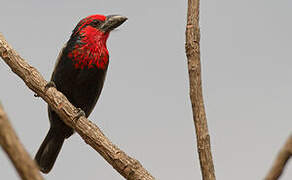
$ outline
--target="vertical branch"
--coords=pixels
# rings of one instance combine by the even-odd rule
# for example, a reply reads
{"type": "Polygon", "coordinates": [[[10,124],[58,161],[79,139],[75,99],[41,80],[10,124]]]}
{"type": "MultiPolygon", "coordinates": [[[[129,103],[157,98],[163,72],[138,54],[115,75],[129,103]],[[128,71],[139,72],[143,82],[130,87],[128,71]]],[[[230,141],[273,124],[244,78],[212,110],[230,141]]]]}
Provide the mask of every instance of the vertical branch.
{"type": "Polygon", "coordinates": [[[281,175],[283,171],[285,166],[292,155],[292,133],[289,138],[287,140],[285,144],[282,148],[278,154],[277,158],[276,158],[274,163],[272,167],[269,172],[265,178],[265,180],[277,180],[281,175]]]}
{"type": "Polygon", "coordinates": [[[186,27],[186,42],[185,46],[186,54],[188,61],[188,65],[190,88],[190,97],[192,105],[193,117],[194,122],[196,131],[197,143],[197,147],[199,156],[202,175],[203,180],[215,180],[215,174],[210,145],[210,137],[208,131],[207,121],[205,112],[203,99],[202,92],[201,73],[200,54],[200,40],[199,17],[199,0],[188,0],[187,24],[186,27]]]}
{"type": "Polygon", "coordinates": [[[43,180],[43,179],[38,169],[36,164],[30,157],[19,140],[11,125],[5,112],[3,108],[0,103],[0,144],[7,154],[18,172],[19,176],[24,180],[43,180]]]}

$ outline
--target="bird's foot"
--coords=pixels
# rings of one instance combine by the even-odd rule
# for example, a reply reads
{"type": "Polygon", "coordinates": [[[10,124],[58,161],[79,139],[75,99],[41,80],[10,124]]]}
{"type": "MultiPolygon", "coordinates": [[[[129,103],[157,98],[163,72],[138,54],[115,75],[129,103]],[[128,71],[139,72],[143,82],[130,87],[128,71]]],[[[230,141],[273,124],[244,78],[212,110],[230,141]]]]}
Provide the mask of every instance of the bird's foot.
{"type": "Polygon", "coordinates": [[[74,122],[76,123],[79,119],[80,118],[83,116],[86,116],[85,112],[80,108],[76,108],[75,111],[77,114],[74,118],[74,122]]]}
{"type": "Polygon", "coordinates": [[[49,81],[45,86],[45,91],[46,91],[51,87],[52,87],[56,88],[56,84],[52,81],[49,81]]]}
{"type": "MultiPolygon", "coordinates": [[[[54,82],[52,81],[48,82],[45,86],[45,89],[43,90],[47,91],[50,87],[55,87],[56,89],[56,86],[54,82]]],[[[34,94],[34,97],[41,97],[37,94],[34,94]]]]}

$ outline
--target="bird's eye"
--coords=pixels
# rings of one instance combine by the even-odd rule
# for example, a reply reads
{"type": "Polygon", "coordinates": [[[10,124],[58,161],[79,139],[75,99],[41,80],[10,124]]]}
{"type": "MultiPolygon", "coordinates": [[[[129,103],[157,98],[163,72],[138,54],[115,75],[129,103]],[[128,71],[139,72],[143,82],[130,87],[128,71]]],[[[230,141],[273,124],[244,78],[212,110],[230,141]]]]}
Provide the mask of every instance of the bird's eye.
{"type": "Polygon", "coordinates": [[[100,25],[100,21],[96,20],[92,21],[91,25],[92,23],[92,26],[96,27],[100,25]]]}

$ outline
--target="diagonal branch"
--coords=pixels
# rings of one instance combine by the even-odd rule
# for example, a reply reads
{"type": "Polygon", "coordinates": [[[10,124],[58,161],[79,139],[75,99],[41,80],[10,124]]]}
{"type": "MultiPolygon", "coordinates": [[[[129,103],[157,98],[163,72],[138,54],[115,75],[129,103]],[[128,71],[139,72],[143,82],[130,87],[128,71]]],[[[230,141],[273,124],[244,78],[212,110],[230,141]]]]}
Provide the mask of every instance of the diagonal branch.
{"type": "Polygon", "coordinates": [[[31,158],[19,140],[11,125],[5,112],[0,102],[0,144],[7,154],[18,172],[19,176],[24,180],[43,180],[42,176],[41,175],[36,164],[31,158]]]}
{"type": "Polygon", "coordinates": [[[193,114],[193,118],[195,126],[197,139],[197,147],[199,155],[202,175],[203,180],[215,180],[215,175],[214,168],[211,151],[210,142],[210,135],[209,137],[207,122],[204,105],[202,93],[201,71],[200,56],[200,40],[199,17],[199,0],[188,0],[187,24],[186,27],[186,42],[185,46],[188,63],[189,76],[190,88],[190,97],[192,105],[193,114]]]}
{"type": "Polygon", "coordinates": [[[277,180],[281,175],[285,167],[285,166],[292,155],[292,133],[287,140],[285,144],[282,148],[278,154],[277,158],[276,158],[272,167],[269,172],[265,178],[265,180],[277,180]]]}
{"type": "Polygon", "coordinates": [[[145,169],[142,166],[138,161],[130,157],[111,142],[101,131],[97,126],[86,118],[81,116],[77,121],[76,118],[74,118],[78,116],[78,111],[67,99],[61,92],[52,87],[45,91],[45,86],[47,83],[39,72],[33,67],[28,64],[24,59],[19,56],[16,52],[6,41],[2,34],[0,32],[0,55],[3,59],[10,67],[25,83],[31,90],[38,94],[38,96],[42,97],[63,120],[67,125],[71,127],[82,137],[84,141],[88,144],[94,149],[110,164],[123,176],[127,179],[136,180],[149,180],[155,178],[145,169]]]}

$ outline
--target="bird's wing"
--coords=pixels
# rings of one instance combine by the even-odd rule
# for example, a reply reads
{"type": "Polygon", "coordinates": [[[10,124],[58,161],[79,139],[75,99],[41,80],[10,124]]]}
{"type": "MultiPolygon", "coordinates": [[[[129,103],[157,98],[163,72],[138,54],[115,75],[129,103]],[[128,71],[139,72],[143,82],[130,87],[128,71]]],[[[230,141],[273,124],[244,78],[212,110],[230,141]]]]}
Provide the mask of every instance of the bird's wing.
{"type": "Polygon", "coordinates": [[[56,67],[59,63],[62,56],[64,52],[64,50],[67,45],[67,43],[65,43],[62,48],[58,55],[57,59],[54,66],[54,70],[52,74],[51,79],[52,79],[55,73],[56,67]]]}

